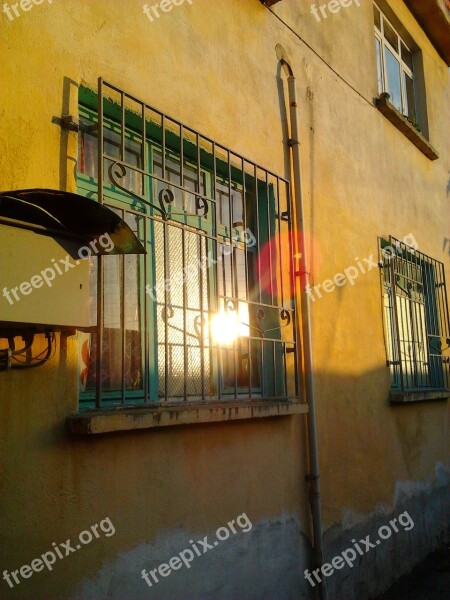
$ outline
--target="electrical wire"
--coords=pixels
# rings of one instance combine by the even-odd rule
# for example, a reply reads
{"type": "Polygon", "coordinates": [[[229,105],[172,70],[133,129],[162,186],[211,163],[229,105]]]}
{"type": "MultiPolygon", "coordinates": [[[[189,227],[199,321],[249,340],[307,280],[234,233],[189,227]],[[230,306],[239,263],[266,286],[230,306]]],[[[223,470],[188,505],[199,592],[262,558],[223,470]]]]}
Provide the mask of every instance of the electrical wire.
{"type": "Polygon", "coordinates": [[[21,356],[27,360],[23,361],[16,356],[12,356],[13,360],[14,360],[19,364],[15,365],[11,365],[13,369],[20,369],[33,368],[41,366],[50,360],[55,356],[56,352],[56,336],[54,332],[50,333],[46,335],[48,343],[47,344],[47,348],[40,352],[37,356],[28,358],[21,356]],[[44,354],[45,352],[45,356],[43,358],[39,358],[44,354]]]}
{"type": "MultiPolygon", "coordinates": [[[[44,359],[39,358],[45,353],[49,354],[49,343],[47,343],[47,348],[42,351],[36,356],[27,358],[29,357],[21,356],[26,359],[26,362],[33,361],[40,361],[44,359]]],[[[48,341],[53,346],[54,334],[51,338],[51,336],[46,336],[48,341]]],[[[14,357],[13,358],[18,362],[23,362],[18,360],[18,358],[14,357]]]]}
{"type": "Polygon", "coordinates": [[[264,7],[286,27],[290,31],[318,58],[344,83],[349,87],[359,96],[373,108],[374,106],[373,102],[367,98],[360,92],[329,64],[308,42],[302,38],[300,34],[297,32],[287,23],[268,6],[264,0],[260,0],[264,7]]]}
{"type": "Polygon", "coordinates": [[[55,351],[50,357],[51,347],[53,346],[49,343],[47,355],[43,359],[34,361],[36,362],[26,363],[17,359],[13,357],[13,358],[18,364],[11,365],[11,368],[16,369],[20,369],[33,368],[41,366],[48,362],[55,355],[55,351]]]}
{"type": "MultiPolygon", "coordinates": [[[[10,345],[10,349],[12,350],[12,354],[13,356],[22,354],[32,347],[32,346],[34,342],[34,334],[31,334],[31,338],[29,343],[27,344],[22,348],[18,350],[15,349],[14,343],[14,339],[13,338],[12,343],[13,347],[11,349],[11,342],[10,345]]],[[[25,343],[26,340],[24,336],[21,336],[25,343]]]]}

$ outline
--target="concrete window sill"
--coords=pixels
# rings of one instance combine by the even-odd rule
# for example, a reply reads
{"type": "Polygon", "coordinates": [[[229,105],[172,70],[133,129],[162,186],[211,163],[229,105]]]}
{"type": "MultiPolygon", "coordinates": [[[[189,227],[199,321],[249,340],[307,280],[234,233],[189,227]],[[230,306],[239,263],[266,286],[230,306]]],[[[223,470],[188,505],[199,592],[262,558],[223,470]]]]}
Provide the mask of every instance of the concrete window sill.
{"type": "Polygon", "coordinates": [[[450,390],[439,390],[435,391],[415,391],[411,392],[401,391],[391,391],[389,396],[391,404],[403,404],[415,402],[420,402],[438,400],[446,400],[450,398],[450,390]]]}
{"type": "Polygon", "coordinates": [[[437,152],[424,136],[389,102],[386,94],[381,94],[375,101],[375,105],[382,114],[400,131],[431,161],[437,160],[439,156],[437,152]]]}
{"type": "Polygon", "coordinates": [[[303,414],[308,412],[307,404],[296,402],[287,402],[253,401],[251,402],[222,403],[179,405],[121,409],[94,411],[68,416],[67,421],[68,431],[75,435],[93,435],[123,431],[150,429],[172,426],[228,421],[287,416],[295,414],[303,414]]]}

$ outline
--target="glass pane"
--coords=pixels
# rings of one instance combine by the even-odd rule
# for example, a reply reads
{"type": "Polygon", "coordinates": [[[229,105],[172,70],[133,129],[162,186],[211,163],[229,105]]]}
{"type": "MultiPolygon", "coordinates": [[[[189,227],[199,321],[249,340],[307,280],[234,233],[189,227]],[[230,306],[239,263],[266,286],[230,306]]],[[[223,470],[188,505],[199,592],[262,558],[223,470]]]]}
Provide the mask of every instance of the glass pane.
{"type": "MultiPolygon", "coordinates": [[[[97,159],[98,143],[96,134],[87,132],[85,129],[80,129],[78,136],[78,158],[77,171],[93,178],[97,178],[97,159]]],[[[84,117],[80,117],[80,124],[88,126],[93,125],[93,122],[84,117]]]]}
{"type": "Polygon", "coordinates": [[[211,366],[209,349],[208,316],[210,309],[208,286],[208,277],[212,275],[208,270],[200,268],[201,258],[206,252],[205,245],[196,233],[169,225],[165,228],[161,223],[154,222],[155,261],[156,301],[153,307],[154,322],[156,326],[159,396],[176,398],[189,397],[198,397],[211,394],[211,366]],[[166,244],[169,258],[165,267],[166,244]]]}
{"type": "MultiPolygon", "coordinates": [[[[103,389],[107,392],[121,389],[122,363],[122,353],[120,324],[121,320],[120,275],[120,256],[106,256],[104,260],[105,266],[105,279],[104,288],[105,292],[104,307],[104,344],[102,349],[103,369],[101,376],[103,389]]],[[[96,374],[96,335],[91,336],[84,342],[83,355],[83,360],[85,364],[84,375],[82,373],[82,391],[94,391],[96,374]]],[[[94,285],[91,290],[91,305],[96,295],[92,293],[96,290],[95,281],[97,276],[95,268],[94,277],[94,285]]]]}
{"type": "Polygon", "coordinates": [[[260,354],[259,349],[254,342],[246,338],[239,338],[236,342],[234,348],[225,348],[221,349],[221,364],[223,381],[223,385],[225,393],[230,392],[236,385],[238,393],[245,393],[250,387],[254,393],[260,388],[259,373],[260,354]]]}
{"type": "Polygon", "coordinates": [[[380,41],[376,38],[375,37],[376,55],[377,64],[378,86],[378,93],[381,94],[384,90],[383,75],[382,66],[381,45],[380,41]]]}
{"type": "Polygon", "coordinates": [[[412,79],[403,71],[405,91],[406,100],[405,113],[408,117],[411,122],[415,123],[416,121],[415,100],[414,95],[414,83],[412,79]]]}
{"type": "Polygon", "coordinates": [[[381,30],[381,17],[379,9],[375,6],[377,5],[373,5],[374,17],[374,21],[375,25],[380,32],[381,30]]]}
{"type": "MultiPolygon", "coordinates": [[[[109,130],[104,130],[104,154],[117,161],[121,161],[121,137],[119,133],[109,130]]],[[[124,162],[133,167],[141,168],[141,145],[139,142],[132,140],[127,137],[125,140],[125,153],[124,162]]],[[[127,168],[125,177],[119,182],[123,187],[138,194],[142,194],[143,184],[142,176],[131,168],[127,168]]],[[[113,160],[105,159],[104,164],[104,179],[109,182],[111,181],[109,171],[110,166],[113,164],[113,160]]]]}
{"type": "Polygon", "coordinates": [[[233,227],[243,226],[244,219],[243,200],[243,191],[238,184],[233,184],[232,196],[233,200],[233,227]]]}
{"type": "Polygon", "coordinates": [[[220,224],[230,229],[230,222],[231,212],[232,210],[233,228],[242,227],[244,219],[243,202],[243,190],[240,184],[233,182],[231,184],[231,190],[232,206],[230,206],[230,188],[228,184],[228,180],[224,180],[218,179],[216,185],[216,198],[218,203],[219,217],[220,224]]]}
{"type": "Polygon", "coordinates": [[[221,183],[217,183],[216,191],[216,198],[218,206],[219,214],[219,220],[220,224],[225,226],[230,230],[230,212],[229,193],[229,189],[225,185],[221,183]]]}
{"type": "MultiPolygon", "coordinates": [[[[158,150],[153,150],[153,173],[166,181],[154,180],[156,200],[163,189],[168,189],[173,193],[174,197],[173,205],[168,207],[171,216],[180,215],[184,212],[191,214],[203,214],[202,207],[196,203],[196,197],[195,193],[198,187],[198,173],[196,167],[184,160],[183,167],[183,180],[182,185],[184,189],[180,189],[180,180],[181,176],[180,171],[180,159],[166,152],[165,169],[165,174],[163,174],[162,167],[162,153],[158,150]]],[[[200,172],[200,193],[206,196],[206,180],[205,173],[200,172]]]]}
{"type": "Polygon", "coordinates": [[[235,270],[235,284],[236,296],[241,299],[247,299],[247,293],[246,270],[246,253],[244,249],[237,247],[234,252],[235,270]]]}
{"type": "Polygon", "coordinates": [[[218,262],[218,284],[219,296],[224,297],[234,297],[232,281],[232,274],[231,255],[233,251],[233,245],[224,243],[219,246],[220,251],[219,254],[220,259],[218,262]]]}
{"type": "Polygon", "coordinates": [[[387,75],[387,87],[386,91],[390,96],[390,102],[402,113],[402,102],[400,78],[400,66],[398,61],[386,46],[385,50],[387,75]]]}
{"type": "Polygon", "coordinates": [[[413,70],[413,57],[411,52],[407,49],[405,45],[401,41],[401,54],[403,62],[412,70],[413,70]]]}
{"type": "MultiPolygon", "coordinates": [[[[140,266],[140,260],[138,255],[124,255],[123,259],[124,295],[123,301],[124,305],[125,343],[125,385],[126,389],[141,389],[142,383],[141,310],[139,293],[141,277],[140,266]]],[[[133,214],[125,213],[125,221],[138,238],[139,236],[139,217],[133,214]]]]}
{"type": "Polygon", "coordinates": [[[383,19],[384,27],[384,36],[387,41],[393,46],[394,50],[398,53],[399,51],[399,39],[396,33],[395,32],[386,20],[387,19],[383,19]]]}

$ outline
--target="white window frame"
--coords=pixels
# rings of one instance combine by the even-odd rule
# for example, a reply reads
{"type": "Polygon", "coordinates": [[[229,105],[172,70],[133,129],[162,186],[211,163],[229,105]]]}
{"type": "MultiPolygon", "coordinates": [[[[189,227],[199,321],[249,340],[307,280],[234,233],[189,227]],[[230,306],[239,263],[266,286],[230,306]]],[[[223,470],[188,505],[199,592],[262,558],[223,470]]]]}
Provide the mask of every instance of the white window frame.
{"type": "MultiPolygon", "coordinates": [[[[374,20],[374,26],[375,38],[379,41],[381,50],[381,65],[382,69],[381,78],[383,89],[378,93],[387,92],[388,88],[386,58],[386,49],[387,47],[398,61],[400,70],[400,81],[402,108],[401,113],[409,119],[413,118],[409,114],[408,100],[405,81],[404,73],[409,76],[413,83],[413,87],[414,117],[417,122],[416,82],[413,70],[403,61],[401,54],[401,45],[402,43],[412,56],[413,52],[392,23],[385,15],[378,5],[374,1],[374,5],[380,13],[380,22],[381,30],[378,29],[374,20]],[[386,21],[398,37],[398,49],[394,48],[385,37],[384,32],[384,21],[386,21]]],[[[378,71],[378,60],[377,62],[377,73],[378,71]]]]}

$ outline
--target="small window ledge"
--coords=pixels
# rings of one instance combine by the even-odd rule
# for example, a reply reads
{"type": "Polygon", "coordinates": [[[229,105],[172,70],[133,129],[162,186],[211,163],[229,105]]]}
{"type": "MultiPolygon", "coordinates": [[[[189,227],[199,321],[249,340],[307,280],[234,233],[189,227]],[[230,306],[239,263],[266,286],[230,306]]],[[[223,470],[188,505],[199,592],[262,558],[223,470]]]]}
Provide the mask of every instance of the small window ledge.
{"type": "Polygon", "coordinates": [[[450,390],[436,390],[432,391],[391,391],[389,397],[391,404],[403,404],[417,402],[439,400],[446,400],[450,398],[450,390]]]}
{"type": "Polygon", "coordinates": [[[428,158],[432,161],[436,160],[440,157],[437,152],[424,136],[388,101],[388,94],[383,93],[379,97],[375,99],[375,104],[379,111],[400,131],[428,158]]]}
{"type": "Polygon", "coordinates": [[[205,423],[285,416],[296,414],[303,414],[308,412],[308,404],[288,401],[283,402],[261,401],[253,402],[198,404],[192,404],[185,406],[181,405],[150,408],[150,407],[94,411],[81,414],[71,415],[67,418],[67,425],[70,433],[77,435],[92,435],[125,431],[159,428],[163,427],[205,423]]]}

